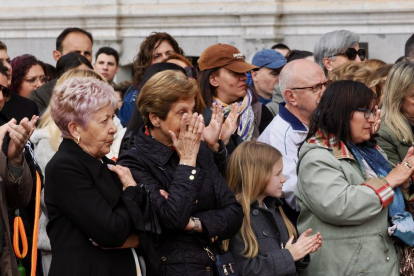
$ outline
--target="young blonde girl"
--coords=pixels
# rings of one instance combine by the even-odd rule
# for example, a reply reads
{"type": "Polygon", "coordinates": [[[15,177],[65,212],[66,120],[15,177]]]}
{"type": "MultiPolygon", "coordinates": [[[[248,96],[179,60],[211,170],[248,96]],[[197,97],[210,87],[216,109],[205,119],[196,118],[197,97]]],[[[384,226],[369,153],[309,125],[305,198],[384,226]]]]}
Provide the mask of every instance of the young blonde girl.
{"type": "Polygon", "coordinates": [[[286,180],[282,174],[283,166],[281,153],[276,149],[266,144],[254,141],[242,143],[232,154],[227,168],[228,184],[243,208],[245,214],[241,229],[237,235],[230,240],[224,242],[224,249],[231,251],[235,259],[239,275],[259,275],[263,276],[270,275],[297,275],[308,266],[310,259],[308,254],[316,252],[322,243],[320,234],[309,236],[312,230],[308,229],[297,240],[297,233],[295,228],[285,215],[281,207],[282,203],[280,199],[283,184],[286,180]]]}

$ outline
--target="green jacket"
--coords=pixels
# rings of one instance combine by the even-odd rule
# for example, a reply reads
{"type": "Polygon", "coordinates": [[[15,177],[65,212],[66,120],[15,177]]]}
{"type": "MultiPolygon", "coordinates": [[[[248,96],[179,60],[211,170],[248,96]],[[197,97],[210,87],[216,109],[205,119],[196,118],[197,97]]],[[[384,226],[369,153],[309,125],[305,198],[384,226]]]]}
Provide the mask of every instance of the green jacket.
{"type": "Polygon", "coordinates": [[[394,193],[384,178],[366,179],[362,173],[356,160],[342,142],[340,148],[321,134],[303,144],[298,161],[298,178],[296,194],[301,210],[298,222],[298,229],[301,234],[308,228],[313,228],[313,233],[320,232],[323,240],[323,246],[315,253],[311,255],[311,262],[308,268],[302,275],[316,276],[335,275],[382,275],[393,276],[399,275],[399,254],[387,232],[388,226],[388,205],[392,203],[394,193]]]}
{"type": "MultiPolygon", "coordinates": [[[[411,146],[408,142],[399,140],[396,135],[392,132],[385,122],[381,122],[381,126],[379,132],[378,131],[379,136],[377,139],[378,144],[384,151],[387,154],[389,162],[391,162],[394,166],[402,162],[411,146]]],[[[414,188],[412,185],[409,190],[401,189],[405,200],[406,210],[414,216],[414,188]]]]}
{"type": "Polygon", "coordinates": [[[390,129],[384,121],[382,121],[380,129],[378,133],[380,135],[377,139],[377,143],[382,148],[387,155],[389,161],[395,165],[400,162],[404,159],[406,155],[408,150],[411,146],[408,142],[404,141],[400,141],[396,136],[390,129]]]}

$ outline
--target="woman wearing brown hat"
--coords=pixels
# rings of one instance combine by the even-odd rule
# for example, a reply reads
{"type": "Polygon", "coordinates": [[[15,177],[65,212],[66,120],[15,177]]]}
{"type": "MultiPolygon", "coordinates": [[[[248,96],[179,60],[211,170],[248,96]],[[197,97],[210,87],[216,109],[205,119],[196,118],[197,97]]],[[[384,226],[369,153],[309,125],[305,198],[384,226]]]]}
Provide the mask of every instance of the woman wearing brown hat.
{"type": "MultiPolygon", "coordinates": [[[[223,124],[223,129],[227,126],[237,130],[238,138],[235,140],[233,135],[232,140],[236,146],[241,142],[257,138],[270,122],[273,117],[267,108],[257,101],[256,93],[246,84],[247,77],[246,72],[259,68],[246,62],[244,56],[238,49],[233,46],[225,44],[217,44],[209,47],[202,53],[198,61],[200,72],[199,76],[201,92],[205,103],[208,107],[212,103],[222,104],[227,123],[223,124]],[[231,112],[232,108],[236,108],[238,112],[231,112]]],[[[212,113],[210,109],[206,109],[203,113],[207,125],[209,121],[210,114],[212,113]]],[[[221,137],[225,144],[229,143],[229,138],[221,137]]]]}

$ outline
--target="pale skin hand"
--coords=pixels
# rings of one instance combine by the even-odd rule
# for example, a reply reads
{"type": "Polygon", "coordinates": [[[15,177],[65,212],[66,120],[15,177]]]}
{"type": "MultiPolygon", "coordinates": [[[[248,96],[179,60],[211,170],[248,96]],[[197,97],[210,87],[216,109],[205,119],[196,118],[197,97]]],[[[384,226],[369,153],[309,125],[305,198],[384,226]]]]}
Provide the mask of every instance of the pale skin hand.
{"type": "Polygon", "coordinates": [[[2,148],[3,142],[6,135],[10,130],[10,124],[16,125],[16,121],[17,122],[14,118],[7,123],[5,124],[0,127],[0,149],[2,148]]]}
{"type": "Polygon", "coordinates": [[[9,128],[8,132],[11,139],[8,148],[8,157],[10,162],[12,166],[18,167],[22,165],[23,159],[23,151],[26,144],[34,130],[37,121],[39,117],[34,115],[30,121],[26,118],[22,119],[19,125],[15,124],[9,124],[9,128]]]}
{"type": "Polygon", "coordinates": [[[212,106],[212,115],[211,120],[208,126],[204,128],[203,134],[203,138],[206,143],[209,147],[211,149],[215,151],[219,151],[219,144],[218,142],[223,124],[224,115],[222,106],[217,104],[218,103],[213,103],[212,106]]]}
{"type": "Polygon", "coordinates": [[[122,165],[113,165],[109,164],[107,165],[110,171],[116,172],[122,184],[124,190],[128,187],[133,186],[131,187],[137,186],[137,184],[133,178],[129,168],[121,166],[122,165]]]}
{"type": "MultiPolygon", "coordinates": [[[[314,253],[315,252],[321,247],[322,247],[322,238],[320,232],[318,232],[315,235],[317,239],[317,243],[316,244],[310,253],[314,253]]],[[[309,229],[304,232],[299,238],[298,240],[300,240],[307,237],[311,234],[312,230],[310,227],[309,229]]]]}
{"type": "Polygon", "coordinates": [[[295,262],[302,259],[303,258],[308,254],[316,251],[317,249],[320,241],[319,240],[318,235],[310,236],[308,236],[311,231],[311,229],[309,229],[303,233],[299,238],[296,243],[292,244],[294,238],[293,234],[287,243],[285,247],[285,248],[289,250],[295,262]]]}
{"type": "Polygon", "coordinates": [[[196,164],[196,160],[199,150],[201,139],[202,134],[204,129],[204,120],[202,116],[195,113],[192,116],[188,125],[188,131],[187,128],[187,120],[189,114],[185,113],[182,118],[181,123],[180,132],[177,138],[173,131],[169,131],[174,146],[177,152],[180,157],[180,164],[183,163],[194,167],[196,164]]]}
{"type": "Polygon", "coordinates": [[[372,125],[371,131],[371,135],[375,134],[379,131],[381,123],[381,119],[380,118],[381,114],[381,110],[377,107],[379,106],[377,104],[375,107],[376,112],[375,115],[375,121],[372,125]]]}
{"type": "Polygon", "coordinates": [[[414,147],[410,147],[404,160],[385,177],[385,179],[389,184],[392,188],[394,188],[403,184],[405,184],[414,172],[414,147]],[[410,164],[411,168],[409,169],[405,166],[405,162],[407,162],[410,164]]]}
{"type": "Polygon", "coordinates": [[[224,122],[222,128],[220,138],[226,146],[228,144],[231,136],[237,129],[238,127],[238,119],[239,115],[237,112],[237,105],[236,103],[232,105],[232,107],[231,111],[224,122]]]}

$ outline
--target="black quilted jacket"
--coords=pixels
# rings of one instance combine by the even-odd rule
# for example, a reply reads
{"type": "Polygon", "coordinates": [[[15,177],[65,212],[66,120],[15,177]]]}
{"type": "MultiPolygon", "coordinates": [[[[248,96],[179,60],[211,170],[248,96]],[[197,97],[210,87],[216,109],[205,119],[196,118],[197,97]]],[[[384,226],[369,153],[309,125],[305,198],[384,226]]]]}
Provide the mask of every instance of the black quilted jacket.
{"type": "Polygon", "coordinates": [[[200,146],[196,167],[179,165],[179,156],[175,151],[144,134],[143,127],[136,137],[134,148],[126,151],[119,157],[118,164],[129,167],[136,182],[149,185],[153,195],[155,209],[162,228],[162,232],[156,250],[161,260],[161,275],[180,276],[216,275],[212,263],[204,249],[206,246],[217,255],[220,241],[230,238],[237,234],[242,224],[243,214],[242,208],[228,187],[226,182],[220,174],[214,162],[212,151],[202,142],[200,146]],[[203,234],[192,234],[183,230],[188,223],[191,216],[200,218],[204,230],[203,234]],[[166,199],[159,194],[160,188],[166,190],[170,198],[166,199]],[[215,242],[210,242],[213,237],[215,242]]]}

